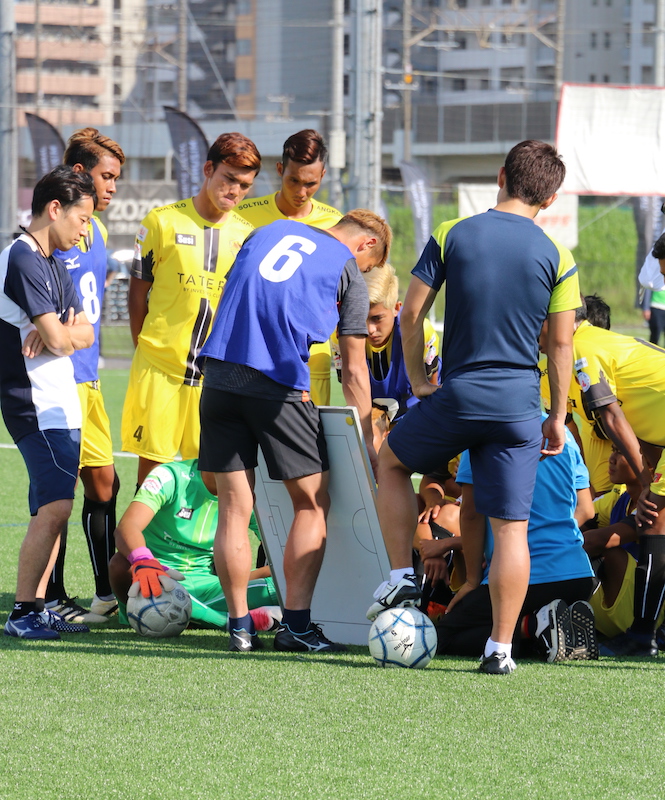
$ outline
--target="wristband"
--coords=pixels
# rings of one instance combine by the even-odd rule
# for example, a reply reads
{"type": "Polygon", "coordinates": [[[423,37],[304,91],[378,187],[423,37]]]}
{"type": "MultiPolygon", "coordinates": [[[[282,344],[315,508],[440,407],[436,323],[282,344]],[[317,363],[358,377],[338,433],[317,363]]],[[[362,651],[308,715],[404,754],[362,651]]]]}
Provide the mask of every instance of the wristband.
{"type": "Polygon", "coordinates": [[[150,549],[144,546],[137,548],[130,552],[128,559],[129,563],[133,566],[136,561],[142,560],[146,560],[155,559],[150,549]]]}

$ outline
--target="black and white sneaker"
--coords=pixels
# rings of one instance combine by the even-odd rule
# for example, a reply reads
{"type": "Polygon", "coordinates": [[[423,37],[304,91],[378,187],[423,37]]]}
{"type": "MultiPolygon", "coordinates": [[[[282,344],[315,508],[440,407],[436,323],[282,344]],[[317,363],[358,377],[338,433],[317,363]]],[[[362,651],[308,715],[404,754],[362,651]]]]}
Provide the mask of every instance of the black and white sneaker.
{"type": "Polygon", "coordinates": [[[90,631],[89,627],[84,624],[76,624],[68,622],[58,613],[50,609],[45,609],[38,614],[45,624],[53,630],[59,633],[85,633],[90,631]]]}
{"type": "Polygon", "coordinates": [[[101,615],[88,610],[77,603],[78,597],[71,598],[66,597],[53,604],[48,606],[49,610],[59,614],[67,623],[90,624],[104,623],[108,621],[107,617],[101,615]]]}
{"type": "Polygon", "coordinates": [[[482,656],[480,660],[479,671],[487,674],[502,675],[510,674],[516,670],[516,665],[512,658],[503,653],[494,652],[489,656],[482,656]]]}
{"type": "Polygon", "coordinates": [[[570,659],[574,646],[573,629],[572,631],[570,609],[563,600],[555,600],[536,611],[536,646],[548,663],[560,662],[570,659]]]}
{"type": "Polygon", "coordinates": [[[343,645],[331,641],[324,636],[320,627],[311,622],[304,633],[293,632],[287,625],[281,624],[277,631],[274,640],[274,650],[288,652],[346,652],[347,648],[343,645]]]}
{"type": "Polygon", "coordinates": [[[599,650],[596,636],[594,612],[590,604],[585,601],[577,601],[569,606],[571,627],[573,636],[573,648],[569,658],[575,660],[597,660],[599,656],[599,650]]]}
{"type": "Polygon", "coordinates": [[[234,652],[250,652],[263,649],[263,643],[258,636],[250,634],[246,629],[234,630],[229,631],[230,639],[229,651],[234,652]]]}
{"type": "Polygon", "coordinates": [[[417,579],[415,574],[405,575],[397,584],[392,584],[386,581],[379,586],[373,595],[376,601],[369,608],[366,615],[369,620],[374,620],[383,611],[389,608],[416,606],[420,603],[422,594],[417,585],[417,579]]]}

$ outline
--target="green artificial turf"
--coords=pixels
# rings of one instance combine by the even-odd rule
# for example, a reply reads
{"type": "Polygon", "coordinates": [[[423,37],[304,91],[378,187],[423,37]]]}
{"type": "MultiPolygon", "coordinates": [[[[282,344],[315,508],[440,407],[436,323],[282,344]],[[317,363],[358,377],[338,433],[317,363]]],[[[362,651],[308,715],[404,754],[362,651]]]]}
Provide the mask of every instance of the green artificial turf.
{"type": "MultiPolygon", "coordinates": [[[[189,800],[225,798],[329,798],[336,800],[403,798],[520,800],[598,798],[605,800],[662,798],[665,703],[663,660],[617,659],[554,665],[522,661],[516,673],[505,678],[480,675],[472,659],[436,658],[425,671],[382,670],[375,666],[365,647],[354,647],[348,654],[299,656],[273,652],[268,635],[263,653],[228,654],[225,634],[194,629],[165,642],[143,639],[113,622],[88,634],[67,636],[57,643],[28,643],[0,636],[0,800],[189,800]]],[[[18,552],[27,521],[27,477],[18,451],[0,449],[1,522],[0,536],[0,625],[4,623],[13,599],[18,552]]],[[[89,602],[93,584],[84,538],[79,527],[80,502],[78,498],[69,531],[67,588],[89,602]]],[[[116,437],[127,371],[104,371],[102,381],[116,437]]],[[[134,487],[136,460],[118,457],[117,466],[123,485],[118,512],[128,504],[134,487]]],[[[1,429],[0,442],[10,441],[1,429]]]]}

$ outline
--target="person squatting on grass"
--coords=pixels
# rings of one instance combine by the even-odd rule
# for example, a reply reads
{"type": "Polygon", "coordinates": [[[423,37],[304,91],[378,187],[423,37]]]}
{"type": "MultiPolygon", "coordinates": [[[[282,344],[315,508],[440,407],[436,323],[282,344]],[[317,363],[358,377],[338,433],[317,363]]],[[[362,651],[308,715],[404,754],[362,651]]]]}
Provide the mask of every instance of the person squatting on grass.
{"type": "MultiPolygon", "coordinates": [[[[169,579],[177,572],[192,601],[192,621],[195,625],[226,630],[228,626],[227,604],[214,568],[213,547],[218,519],[215,483],[212,474],[198,471],[198,460],[187,460],[157,466],[150,472],[119,522],[115,535],[119,552],[111,560],[111,582],[120,606],[120,620],[127,624],[126,607],[128,592],[133,582],[139,580],[143,597],[160,596],[163,582],[168,589],[173,585],[169,579]],[[152,573],[157,580],[140,579],[152,573]],[[161,565],[166,572],[167,578],[157,569],[161,565]]],[[[251,572],[248,587],[248,606],[257,630],[272,629],[281,618],[278,598],[268,568],[251,572]]]]}
{"type": "Polygon", "coordinates": [[[69,251],[87,234],[97,198],[93,179],[87,173],[78,173],[68,166],[61,166],[44,176],[35,186],[32,203],[32,220],[28,228],[0,254],[0,400],[4,421],[25,462],[30,477],[29,500],[31,519],[20,551],[15,604],[3,631],[8,635],[28,639],[58,639],[61,632],[88,631],[87,626],[68,624],[59,614],[44,609],[44,594],[49,558],[55,559],[57,540],[72,511],[74,491],[78,475],[80,448],[81,408],[70,354],[92,346],[95,334],[64,263],[53,255],[55,250],[69,251]]]}

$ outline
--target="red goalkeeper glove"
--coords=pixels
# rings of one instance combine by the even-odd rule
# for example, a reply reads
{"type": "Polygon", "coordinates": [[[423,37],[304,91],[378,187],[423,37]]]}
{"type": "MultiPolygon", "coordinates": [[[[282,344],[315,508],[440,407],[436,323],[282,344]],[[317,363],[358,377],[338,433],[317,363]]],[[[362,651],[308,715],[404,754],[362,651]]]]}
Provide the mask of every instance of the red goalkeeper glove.
{"type": "Polygon", "coordinates": [[[130,568],[133,584],[138,582],[140,591],[144,598],[148,598],[152,596],[157,597],[162,594],[162,584],[159,577],[167,577],[167,570],[155,559],[142,559],[134,563],[130,568]]]}

